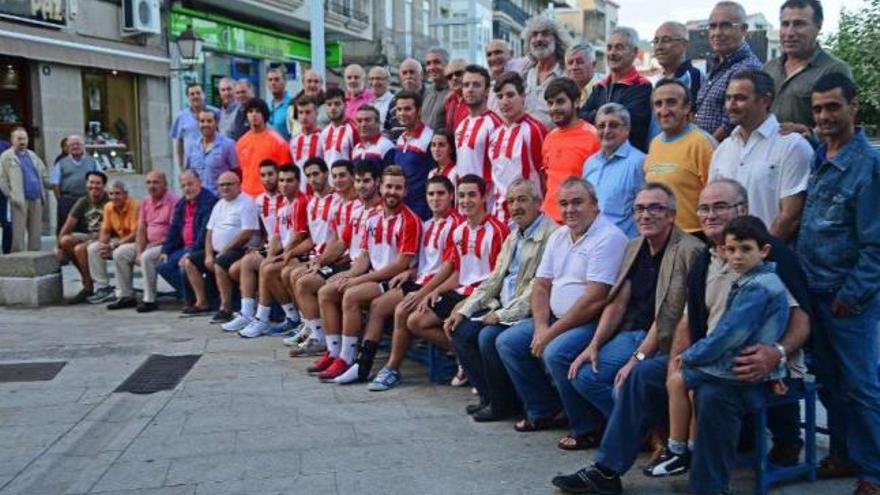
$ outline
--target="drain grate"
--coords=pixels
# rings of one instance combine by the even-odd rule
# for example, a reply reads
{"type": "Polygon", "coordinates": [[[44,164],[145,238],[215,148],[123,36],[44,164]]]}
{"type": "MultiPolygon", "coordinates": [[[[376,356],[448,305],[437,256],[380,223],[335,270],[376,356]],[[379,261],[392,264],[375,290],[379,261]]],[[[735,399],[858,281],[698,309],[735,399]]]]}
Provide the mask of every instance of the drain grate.
{"type": "Polygon", "coordinates": [[[0,382],[20,382],[49,381],[53,379],[67,363],[65,362],[28,362],[26,363],[12,363],[0,364],[0,382]]]}
{"type": "Polygon", "coordinates": [[[158,391],[173,389],[192,368],[202,355],[187,355],[169,356],[153,354],[113,392],[127,392],[137,394],[150,394],[158,391]]]}

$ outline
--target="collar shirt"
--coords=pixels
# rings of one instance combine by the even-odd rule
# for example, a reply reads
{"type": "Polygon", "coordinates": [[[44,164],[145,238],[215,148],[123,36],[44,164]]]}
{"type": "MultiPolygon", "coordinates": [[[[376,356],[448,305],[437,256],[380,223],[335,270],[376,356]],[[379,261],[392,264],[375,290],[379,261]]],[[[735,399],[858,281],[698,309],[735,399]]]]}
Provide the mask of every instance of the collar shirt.
{"type": "Polygon", "coordinates": [[[371,269],[375,271],[383,268],[394,262],[399,255],[408,255],[413,256],[412,264],[416,264],[421,234],[421,221],[417,215],[404,205],[400,205],[391,215],[386,215],[383,208],[379,207],[380,213],[372,216],[367,220],[367,228],[361,243],[362,251],[366,252],[369,258],[371,269]]]}
{"type": "Polygon", "coordinates": [[[239,168],[235,141],[222,134],[216,134],[211,144],[206,146],[204,138],[200,138],[198,145],[191,149],[186,156],[185,167],[196,171],[203,183],[203,187],[216,194],[217,190],[216,183],[220,175],[224,172],[239,168]]]}
{"type": "Polygon", "coordinates": [[[285,90],[281,100],[277,101],[271,95],[267,102],[269,107],[270,115],[267,124],[280,134],[282,138],[287,142],[290,138],[291,134],[287,124],[288,109],[293,99],[291,94],[285,90]]]}
{"type": "Polygon", "coordinates": [[[315,252],[320,255],[325,250],[332,231],[331,223],[334,216],[343,202],[342,198],[334,192],[329,192],[322,197],[316,194],[312,195],[308,203],[307,211],[308,227],[311,238],[315,246],[315,252]]]}
{"type": "Polygon", "coordinates": [[[544,81],[539,83],[538,78],[539,68],[537,64],[532,65],[525,73],[525,107],[527,112],[540,121],[548,128],[552,128],[555,126],[549,116],[549,108],[544,97],[545,91],[551,82],[559,78],[564,77],[564,69],[561,63],[557,63],[549,74],[545,77],[544,81]]]}
{"type": "Polygon", "coordinates": [[[372,103],[374,99],[374,95],[372,89],[368,88],[364,88],[360,93],[356,95],[347,91],[345,95],[345,115],[347,119],[354,120],[357,110],[363,105],[368,105],[372,103]]]}
{"type": "Polygon", "coordinates": [[[469,115],[460,123],[455,132],[456,150],[457,157],[456,164],[460,176],[474,174],[484,179],[488,185],[487,190],[491,190],[492,176],[492,168],[489,156],[489,139],[493,131],[502,124],[501,118],[493,112],[488,110],[481,115],[475,117],[469,115]]]}
{"type": "Polygon", "coordinates": [[[490,136],[488,145],[491,166],[494,201],[492,213],[505,224],[510,220],[506,202],[506,195],[511,184],[519,178],[523,178],[533,183],[539,192],[543,186],[540,174],[542,145],[548,130],[539,120],[525,113],[518,121],[510,125],[505,123],[497,127],[490,136]]]}
{"type": "Polygon", "coordinates": [[[271,237],[279,237],[280,242],[282,247],[287,247],[294,235],[299,234],[308,233],[307,206],[309,198],[303,192],[298,192],[292,201],[285,198],[283,205],[276,212],[276,216],[271,237]]]}
{"type": "Polygon", "coordinates": [[[379,134],[372,139],[362,138],[360,142],[355,145],[352,152],[351,159],[356,168],[360,163],[371,163],[381,171],[387,166],[393,164],[395,153],[395,144],[383,135],[379,134]]]}
{"type": "Polygon", "coordinates": [[[140,208],[140,217],[139,221],[145,225],[147,243],[161,243],[165,238],[172,222],[175,207],[178,201],[177,196],[168,190],[163,197],[157,200],[148,195],[142,202],[140,208]]]}
{"type": "Polygon", "coordinates": [[[404,130],[397,139],[396,153],[393,161],[402,168],[406,178],[407,192],[404,203],[424,220],[429,218],[433,215],[427,205],[426,194],[427,180],[431,171],[435,168],[433,159],[430,153],[430,143],[435,132],[422,122],[412,131],[404,130]]]}
{"type": "MultiPolygon", "coordinates": [[[[170,137],[175,140],[179,139],[183,140],[184,148],[184,157],[189,156],[193,148],[198,147],[201,140],[201,133],[199,127],[197,114],[189,107],[185,107],[176,117],[171,127],[170,137]]],[[[220,110],[210,105],[205,105],[205,109],[214,112],[216,121],[220,122],[220,110]]]]}
{"type": "Polygon", "coordinates": [[[352,217],[350,222],[344,228],[342,239],[348,250],[349,257],[352,261],[357,259],[363,249],[364,242],[369,222],[372,217],[384,213],[381,204],[371,206],[365,205],[357,212],[352,217]]]}
{"type": "Polygon", "coordinates": [[[626,141],[616,149],[609,158],[602,149],[588,159],[584,165],[583,177],[595,186],[601,212],[614,222],[628,237],[633,238],[639,236],[633,217],[633,206],[635,198],[644,183],[644,164],[645,154],[626,141]]]}
{"type": "Polygon", "coordinates": [[[730,121],[724,106],[727,87],[731,78],[737,73],[750,69],[761,69],[762,65],[746,41],[739,48],[730,54],[722,61],[716,54],[713,58],[714,66],[708,75],[708,79],[705,85],[701,88],[694,106],[695,111],[694,124],[712,135],[721,125],[730,126],[730,121]]]}
{"type": "Polygon", "coordinates": [[[846,63],[834,57],[817,44],[813,53],[806,65],[791,74],[787,74],[785,68],[786,54],[765,63],[764,70],[774,79],[775,93],[771,109],[781,122],[792,122],[804,125],[811,129],[815,126],[811,105],[811,95],[813,86],[822,76],[832,73],[839,73],[852,80],[852,71],[846,63]]]}
{"type": "Polygon", "coordinates": [[[231,103],[225,106],[221,106],[219,109],[220,113],[220,119],[218,122],[218,131],[227,137],[232,138],[234,130],[236,116],[240,108],[240,104],[236,101],[232,101],[231,103]]]}

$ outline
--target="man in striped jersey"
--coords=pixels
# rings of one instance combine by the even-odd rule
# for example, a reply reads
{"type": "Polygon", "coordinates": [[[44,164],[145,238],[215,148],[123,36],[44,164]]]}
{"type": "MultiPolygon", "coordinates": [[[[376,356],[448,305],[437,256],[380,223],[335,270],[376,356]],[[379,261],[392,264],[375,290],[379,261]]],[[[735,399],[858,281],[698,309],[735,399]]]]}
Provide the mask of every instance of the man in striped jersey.
{"type": "Polygon", "coordinates": [[[388,319],[393,318],[396,307],[401,306],[409,311],[414,310],[418,305],[442,280],[435,277],[443,264],[443,256],[452,244],[452,232],[463,220],[453,207],[455,189],[451,181],[443,176],[435,176],[428,180],[427,193],[427,201],[433,216],[422,224],[423,233],[417,269],[406,270],[389,281],[389,290],[370,304],[369,317],[357,361],[346,372],[335,379],[337,383],[365,382],[369,377],[376,352],[388,319]]]}
{"type": "Polygon", "coordinates": [[[388,282],[397,275],[411,268],[418,253],[421,230],[421,220],[403,202],[406,186],[403,170],[397,166],[390,166],[382,173],[382,212],[368,217],[366,231],[361,242],[361,251],[349,270],[340,274],[337,280],[321,288],[318,294],[322,319],[325,329],[328,352],[307,370],[311,373],[319,373],[321,381],[329,381],[344,373],[354,362],[357,351],[357,343],[362,324],[362,310],[388,289],[388,282]]]}
{"type": "Polygon", "coordinates": [[[301,310],[305,325],[298,334],[284,341],[285,345],[292,346],[290,353],[291,357],[323,354],[326,350],[325,337],[319,311],[318,292],[328,282],[334,282],[351,267],[351,258],[357,258],[360,252],[361,240],[366,229],[366,220],[380,210],[381,199],[377,193],[381,172],[369,163],[363,163],[355,169],[354,182],[361,207],[353,210],[347,219],[337,216],[325,249],[316,255],[300,270],[292,270],[286,279],[301,310]]]}
{"type": "Polygon", "coordinates": [[[460,123],[455,131],[457,158],[456,168],[460,177],[470,174],[476,175],[485,181],[489,192],[493,191],[492,176],[492,168],[489,156],[489,139],[493,131],[502,124],[501,119],[493,112],[487,109],[487,100],[489,91],[490,79],[489,73],[485,68],[475,65],[468,65],[463,76],[463,94],[469,110],[468,116],[460,123]]]}
{"type": "Polygon", "coordinates": [[[538,120],[525,112],[525,84],[522,76],[514,72],[507,72],[497,79],[494,87],[499,109],[503,119],[503,124],[494,130],[489,139],[489,155],[492,166],[492,180],[494,187],[492,192],[494,196],[492,213],[505,224],[511,219],[505,200],[510,184],[522,177],[536,185],[536,191],[542,191],[542,181],[539,172],[541,165],[541,153],[543,140],[548,131],[546,127],[538,120]]]}
{"type": "Polygon", "coordinates": [[[380,133],[380,113],[375,107],[365,104],[358,109],[355,114],[355,122],[361,141],[355,145],[352,154],[352,162],[357,165],[363,162],[368,162],[372,163],[381,170],[386,166],[393,164],[395,153],[394,143],[380,133]]]}
{"type": "Polygon", "coordinates": [[[354,125],[345,115],[345,92],[337,87],[326,90],[324,103],[330,122],[321,132],[321,145],[324,154],[323,158],[326,164],[331,164],[340,159],[350,160],[353,148],[359,141],[359,137],[354,125]]]}
{"type": "Polygon", "coordinates": [[[457,202],[460,213],[466,217],[466,221],[457,226],[452,233],[451,245],[444,254],[444,264],[430,282],[423,288],[421,301],[398,306],[394,314],[394,327],[391,355],[388,362],[369,385],[370,391],[385,391],[398,385],[401,380],[400,368],[413,335],[450,350],[451,344],[443,329],[444,323],[460,305],[492,272],[503,242],[508,233],[507,227],[486,212],[486,183],[479,177],[470,173],[459,180],[457,191],[457,202]]]}
{"type": "MultiPolygon", "coordinates": [[[[299,176],[304,177],[303,167],[307,159],[317,157],[323,157],[323,151],[321,137],[321,130],[317,125],[318,111],[318,102],[313,96],[303,95],[294,100],[300,131],[293,135],[290,141],[290,149],[293,162],[299,169],[299,176]]],[[[300,186],[302,192],[307,193],[307,181],[301,179],[300,186]]]]}
{"type": "Polygon", "coordinates": [[[431,216],[425,197],[426,184],[428,176],[434,166],[434,162],[430,153],[430,145],[434,131],[421,120],[420,113],[422,102],[421,96],[417,92],[402,90],[395,97],[395,107],[397,114],[397,120],[404,129],[397,140],[397,149],[394,162],[402,168],[406,177],[407,189],[407,194],[404,200],[405,204],[425,220],[431,216]]]}

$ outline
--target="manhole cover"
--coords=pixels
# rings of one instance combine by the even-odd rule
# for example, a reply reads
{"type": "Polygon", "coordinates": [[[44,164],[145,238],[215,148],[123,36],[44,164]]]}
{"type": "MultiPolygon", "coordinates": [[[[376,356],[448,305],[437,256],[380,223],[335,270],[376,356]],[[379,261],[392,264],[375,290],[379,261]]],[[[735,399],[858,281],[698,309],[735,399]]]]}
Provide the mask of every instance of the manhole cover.
{"type": "Polygon", "coordinates": [[[173,389],[200,359],[201,355],[189,355],[169,356],[153,354],[113,392],[128,392],[136,394],[150,394],[158,391],[173,389]]]}
{"type": "Polygon", "coordinates": [[[66,362],[31,362],[29,363],[12,363],[0,364],[0,382],[19,382],[48,381],[54,378],[66,364],[66,362]]]}

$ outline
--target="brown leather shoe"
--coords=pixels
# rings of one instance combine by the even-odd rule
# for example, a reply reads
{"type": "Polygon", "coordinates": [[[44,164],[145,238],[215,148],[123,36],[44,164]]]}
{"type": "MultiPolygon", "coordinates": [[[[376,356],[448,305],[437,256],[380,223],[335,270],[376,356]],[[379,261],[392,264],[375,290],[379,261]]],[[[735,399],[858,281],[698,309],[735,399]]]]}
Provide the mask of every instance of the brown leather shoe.
{"type": "Polygon", "coordinates": [[[821,460],[817,468],[817,477],[820,479],[826,479],[848,477],[856,476],[859,467],[849,462],[829,455],[821,460]]]}
{"type": "Polygon", "coordinates": [[[880,495],[880,485],[866,480],[858,480],[853,495],[880,495]]]}

